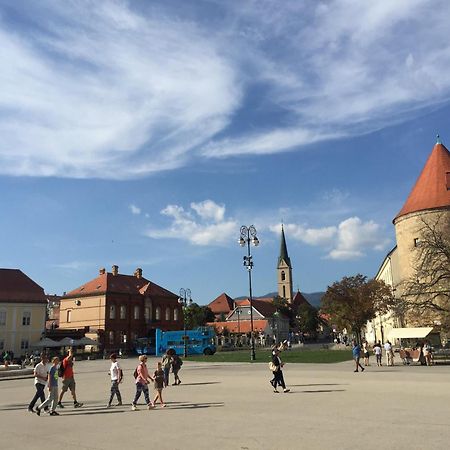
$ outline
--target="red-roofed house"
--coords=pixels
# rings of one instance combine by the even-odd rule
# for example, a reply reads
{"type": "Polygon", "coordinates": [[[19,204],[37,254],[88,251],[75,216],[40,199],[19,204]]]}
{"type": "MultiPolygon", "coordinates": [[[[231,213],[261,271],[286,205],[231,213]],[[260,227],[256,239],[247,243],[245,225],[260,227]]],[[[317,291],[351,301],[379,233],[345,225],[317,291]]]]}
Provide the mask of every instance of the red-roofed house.
{"type": "Polygon", "coordinates": [[[29,351],[30,345],[40,340],[41,336],[45,329],[45,325],[47,298],[42,288],[19,269],[0,269],[0,354],[4,351],[13,351],[15,356],[19,357],[29,351]]]}
{"type": "Polygon", "coordinates": [[[100,269],[99,276],[66,294],[60,300],[60,329],[67,329],[89,327],[90,331],[87,336],[98,340],[102,349],[109,351],[120,349],[130,351],[136,338],[147,336],[152,329],[159,328],[163,330],[177,330],[182,328],[183,324],[182,310],[178,300],[178,296],[143,277],[141,269],[137,269],[133,275],[123,275],[118,273],[118,266],[113,266],[111,274],[104,269],[100,269]]]}
{"type": "Polygon", "coordinates": [[[223,320],[234,308],[234,300],[225,293],[222,293],[208,305],[208,306],[214,314],[217,320],[223,320]]]}

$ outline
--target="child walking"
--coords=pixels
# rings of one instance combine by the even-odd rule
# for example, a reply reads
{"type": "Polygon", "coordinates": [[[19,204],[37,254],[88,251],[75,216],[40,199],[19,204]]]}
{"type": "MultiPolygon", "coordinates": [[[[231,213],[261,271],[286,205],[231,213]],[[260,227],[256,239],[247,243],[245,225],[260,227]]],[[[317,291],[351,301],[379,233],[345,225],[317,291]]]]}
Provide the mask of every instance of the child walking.
{"type": "Polygon", "coordinates": [[[44,408],[51,402],[51,409],[50,416],[58,416],[59,414],[55,411],[57,406],[58,398],[58,368],[59,358],[55,356],[52,360],[52,365],[48,373],[48,383],[49,395],[45,401],[41,405],[36,408],[36,414],[40,417],[41,409],[44,408]]]}
{"type": "Polygon", "coordinates": [[[165,382],[165,376],[164,371],[163,371],[161,362],[158,362],[156,371],[154,373],[154,386],[156,394],[153,401],[154,406],[159,398],[160,404],[161,402],[161,407],[165,407],[166,406],[163,401],[162,394],[165,382]]]}

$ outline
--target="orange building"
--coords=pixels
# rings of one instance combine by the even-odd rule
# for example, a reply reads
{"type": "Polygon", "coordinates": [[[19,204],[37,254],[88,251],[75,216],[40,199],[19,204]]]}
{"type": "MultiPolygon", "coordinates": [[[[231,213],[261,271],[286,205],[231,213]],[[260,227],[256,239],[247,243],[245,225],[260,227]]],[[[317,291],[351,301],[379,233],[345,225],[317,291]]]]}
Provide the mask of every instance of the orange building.
{"type": "Polygon", "coordinates": [[[133,347],[133,342],[136,338],[148,336],[152,329],[173,330],[181,329],[183,324],[182,309],[178,301],[178,296],[148,280],[142,276],[142,269],[138,268],[133,275],[123,275],[118,273],[118,266],[114,265],[111,274],[104,269],[100,269],[99,276],[66,294],[61,298],[59,324],[60,329],[78,329],[89,327],[87,336],[97,340],[101,349],[108,351],[115,351],[119,349],[130,351],[133,347]]]}

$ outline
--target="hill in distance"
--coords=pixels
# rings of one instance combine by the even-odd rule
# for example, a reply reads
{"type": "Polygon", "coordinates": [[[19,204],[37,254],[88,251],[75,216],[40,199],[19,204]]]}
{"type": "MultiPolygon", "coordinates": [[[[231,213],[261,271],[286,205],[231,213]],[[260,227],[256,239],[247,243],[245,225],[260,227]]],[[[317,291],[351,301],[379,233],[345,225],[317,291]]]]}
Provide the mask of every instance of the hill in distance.
{"type": "MultiPolygon", "coordinates": [[[[321,300],[325,292],[320,292],[306,293],[302,292],[302,294],[311,305],[316,308],[319,308],[321,304],[321,300]]],[[[279,294],[276,292],[272,292],[262,296],[255,296],[254,298],[273,297],[279,294]]],[[[241,299],[248,298],[248,296],[241,296],[235,298],[236,300],[241,299]]]]}

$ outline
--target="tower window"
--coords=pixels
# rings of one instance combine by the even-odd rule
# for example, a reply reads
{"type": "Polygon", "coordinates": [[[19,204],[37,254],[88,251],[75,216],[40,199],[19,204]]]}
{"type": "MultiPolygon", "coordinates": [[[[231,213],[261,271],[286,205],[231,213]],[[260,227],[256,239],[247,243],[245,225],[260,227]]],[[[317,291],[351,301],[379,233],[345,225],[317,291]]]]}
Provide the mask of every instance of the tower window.
{"type": "Polygon", "coordinates": [[[285,286],[283,286],[283,298],[286,298],[285,286]]]}
{"type": "Polygon", "coordinates": [[[285,281],[286,278],[285,273],[283,270],[281,273],[281,280],[284,281],[285,281]]]}
{"type": "Polygon", "coordinates": [[[420,244],[420,239],[418,238],[414,238],[414,247],[418,247],[420,244]]]}

